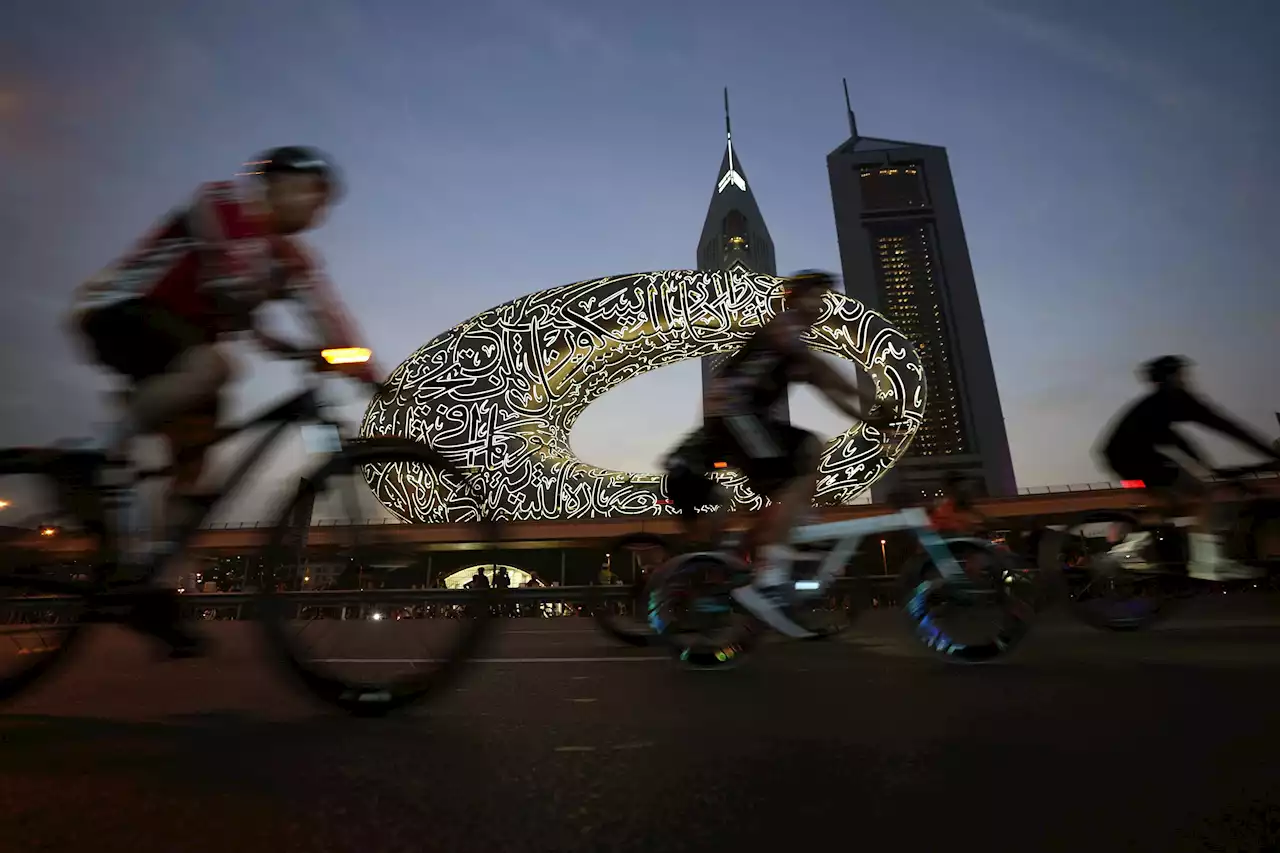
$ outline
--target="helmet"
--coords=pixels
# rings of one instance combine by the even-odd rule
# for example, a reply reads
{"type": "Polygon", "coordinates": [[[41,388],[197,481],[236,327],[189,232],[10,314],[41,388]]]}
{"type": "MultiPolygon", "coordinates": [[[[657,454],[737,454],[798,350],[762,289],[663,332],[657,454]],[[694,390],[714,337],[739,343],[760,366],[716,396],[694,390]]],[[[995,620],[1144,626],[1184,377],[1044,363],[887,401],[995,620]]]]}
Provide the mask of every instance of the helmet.
{"type": "Polygon", "coordinates": [[[317,149],[306,146],[284,146],[268,150],[246,165],[246,174],[260,176],[285,173],[313,174],[321,177],[327,185],[331,199],[340,195],[342,186],[339,172],[327,155],[317,149]]]}
{"type": "Polygon", "coordinates": [[[814,288],[832,289],[836,283],[836,279],[832,274],[818,270],[805,270],[794,274],[785,280],[785,291],[788,296],[799,293],[803,293],[814,288]]]}
{"type": "Polygon", "coordinates": [[[1190,365],[1190,361],[1183,356],[1171,355],[1166,355],[1148,362],[1142,366],[1142,373],[1149,382],[1158,385],[1164,383],[1190,365]]]}

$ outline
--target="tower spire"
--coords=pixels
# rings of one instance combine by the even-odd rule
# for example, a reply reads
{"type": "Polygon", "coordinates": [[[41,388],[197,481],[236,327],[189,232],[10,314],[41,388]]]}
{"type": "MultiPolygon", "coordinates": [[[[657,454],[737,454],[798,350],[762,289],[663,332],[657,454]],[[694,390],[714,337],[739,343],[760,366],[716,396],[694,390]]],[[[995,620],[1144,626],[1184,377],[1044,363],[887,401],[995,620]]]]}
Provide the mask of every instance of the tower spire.
{"type": "MultiPolygon", "coordinates": [[[[852,140],[856,142],[859,138],[857,127],[855,114],[852,108],[848,89],[847,78],[842,78],[846,107],[847,116],[852,140]]],[[[727,102],[727,89],[726,91],[726,104],[727,102]]]]}
{"type": "Polygon", "coordinates": [[[746,191],[747,187],[744,176],[735,161],[732,143],[728,93],[727,87],[724,87],[724,100],[726,131],[726,152],[717,186],[717,193],[721,193],[731,185],[742,191],[746,191]]]}

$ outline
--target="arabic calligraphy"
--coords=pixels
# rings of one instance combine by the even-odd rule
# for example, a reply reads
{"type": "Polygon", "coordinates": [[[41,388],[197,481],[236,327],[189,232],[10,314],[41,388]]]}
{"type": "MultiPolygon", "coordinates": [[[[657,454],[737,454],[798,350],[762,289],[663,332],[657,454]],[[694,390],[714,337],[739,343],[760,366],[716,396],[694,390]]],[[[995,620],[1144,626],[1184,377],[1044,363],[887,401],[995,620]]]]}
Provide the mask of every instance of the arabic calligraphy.
{"type": "MultiPolygon", "coordinates": [[[[740,269],[727,272],[678,270],[641,273],[585,281],[533,293],[484,312],[429,341],[394,370],[389,383],[395,392],[375,399],[365,413],[361,436],[397,435],[427,444],[455,463],[476,473],[465,484],[410,463],[367,466],[364,475],[376,497],[396,516],[411,522],[466,521],[480,514],[505,520],[657,515],[675,511],[665,502],[662,476],[610,470],[580,462],[569,448],[570,431],[582,412],[607,391],[637,376],[678,362],[735,350],[782,307],[781,279],[740,269]]],[[[907,448],[923,417],[926,397],[925,373],[912,345],[879,314],[840,294],[830,293],[824,314],[804,338],[812,349],[854,362],[874,379],[877,396],[896,400],[904,419],[892,438],[858,423],[828,443],[821,464],[817,498],[820,503],[849,503],[883,475],[907,448]]],[[[757,509],[765,500],[748,489],[741,474],[720,472],[717,476],[738,508],[757,509]]]]}

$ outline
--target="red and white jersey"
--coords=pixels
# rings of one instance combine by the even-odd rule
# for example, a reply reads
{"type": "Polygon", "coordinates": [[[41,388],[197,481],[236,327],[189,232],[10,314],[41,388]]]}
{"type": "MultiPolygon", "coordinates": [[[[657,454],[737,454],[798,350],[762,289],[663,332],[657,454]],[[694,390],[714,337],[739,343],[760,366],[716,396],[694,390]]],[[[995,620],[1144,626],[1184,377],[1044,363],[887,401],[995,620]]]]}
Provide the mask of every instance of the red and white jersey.
{"type": "Polygon", "coordinates": [[[232,296],[245,317],[268,299],[289,298],[300,302],[324,347],[364,346],[323,272],[298,240],[270,233],[266,221],[235,182],[217,182],[201,186],[192,201],[168,214],[123,258],[84,284],[76,295],[76,311],[84,312],[140,297],[210,333],[211,337],[244,329],[216,307],[218,292],[232,296]]]}

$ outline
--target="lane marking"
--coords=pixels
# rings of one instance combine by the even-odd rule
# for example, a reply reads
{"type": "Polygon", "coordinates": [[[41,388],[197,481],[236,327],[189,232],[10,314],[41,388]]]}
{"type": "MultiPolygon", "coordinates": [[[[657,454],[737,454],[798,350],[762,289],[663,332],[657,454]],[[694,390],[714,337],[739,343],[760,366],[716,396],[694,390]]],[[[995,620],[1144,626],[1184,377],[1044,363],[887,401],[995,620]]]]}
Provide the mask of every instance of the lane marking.
{"type": "Polygon", "coordinates": [[[572,698],[567,700],[576,703],[580,703],[584,704],[589,703],[593,703],[598,700],[595,698],[572,698]]]}
{"type": "Polygon", "coordinates": [[[592,752],[596,750],[596,747],[592,746],[559,746],[554,748],[555,752],[565,753],[584,752],[592,752]]]}
{"type": "MultiPolygon", "coordinates": [[[[538,664],[605,663],[651,661],[670,661],[668,656],[648,656],[563,657],[503,658],[471,658],[468,663],[497,664],[538,664]]],[[[338,664],[440,664],[450,662],[444,659],[412,658],[383,659],[371,658],[321,658],[311,659],[311,663],[338,664]]]]}

